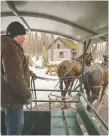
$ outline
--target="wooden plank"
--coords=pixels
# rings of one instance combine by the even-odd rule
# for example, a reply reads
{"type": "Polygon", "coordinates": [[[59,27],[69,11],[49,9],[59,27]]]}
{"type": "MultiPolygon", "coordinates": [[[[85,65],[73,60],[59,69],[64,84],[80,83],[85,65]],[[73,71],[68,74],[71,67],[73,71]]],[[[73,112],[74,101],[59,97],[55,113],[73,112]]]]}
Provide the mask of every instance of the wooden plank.
{"type": "MultiPolygon", "coordinates": [[[[55,109],[52,109],[51,112],[51,135],[65,135],[65,127],[63,122],[62,113],[61,109],[57,109],[59,108],[55,109]]],[[[65,118],[66,120],[68,129],[69,135],[82,135],[82,132],[80,127],[76,118],[76,112],[70,109],[64,109],[65,118]]]]}

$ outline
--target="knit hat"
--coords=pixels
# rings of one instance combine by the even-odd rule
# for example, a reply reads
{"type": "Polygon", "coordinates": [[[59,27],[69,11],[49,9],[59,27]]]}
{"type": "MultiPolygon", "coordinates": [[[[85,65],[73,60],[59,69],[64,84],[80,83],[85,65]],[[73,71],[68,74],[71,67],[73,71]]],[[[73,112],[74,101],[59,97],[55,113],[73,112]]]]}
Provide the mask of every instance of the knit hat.
{"type": "Polygon", "coordinates": [[[13,38],[14,37],[20,35],[25,35],[26,34],[26,30],[22,24],[16,21],[11,23],[10,23],[7,28],[6,32],[6,36],[7,35],[13,38]]]}

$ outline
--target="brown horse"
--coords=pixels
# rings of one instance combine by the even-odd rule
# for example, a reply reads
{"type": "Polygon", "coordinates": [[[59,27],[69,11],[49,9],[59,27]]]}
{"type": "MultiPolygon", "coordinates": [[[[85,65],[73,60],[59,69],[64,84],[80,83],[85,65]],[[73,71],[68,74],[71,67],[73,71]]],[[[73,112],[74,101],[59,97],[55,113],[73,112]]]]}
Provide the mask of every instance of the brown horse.
{"type": "MultiPolygon", "coordinates": [[[[87,98],[91,104],[97,99],[98,99],[99,95],[99,93],[102,87],[102,92],[100,100],[101,101],[103,97],[105,90],[108,84],[108,68],[101,65],[93,65],[95,66],[90,66],[87,72],[85,73],[83,83],[84,81],[84,86],[86,91],[87,97],[87,98]]],[[[90,108],[91,107],[87,106],[87,109],[90,110],[90,108]]]]}
{"type": "MultiPolygon", "coordinates": [[[[63,90],[63,82],[65,86],[64,90],[65,90],[69,89],[69,85],[71,90],[73,83],[75,79],[75,77],[76,77],[80,75],[82,70],[82,64],[83,56],[82,54],[79,58],[71,60],[72,61],[66,60],[64,61],[59,64],[57,68],[57,74],[59,78],[59,82],[60,84],[59,86],[60,90],[63,90]]],[[[88,54],[88,52],[85,56],[84,63],[85,61],[85,66],[90,66],[93,59],[91,53],[88,54]]],[[[61,94],[62,97],[65,97],[66,93],[67,93],[66,91],[62,91],[61,94]]],[[[62,99],[62,100],[66,100],[63,98],[62,99]]],[[[70,96],[70,91],[69,94],[70,96]]]]}

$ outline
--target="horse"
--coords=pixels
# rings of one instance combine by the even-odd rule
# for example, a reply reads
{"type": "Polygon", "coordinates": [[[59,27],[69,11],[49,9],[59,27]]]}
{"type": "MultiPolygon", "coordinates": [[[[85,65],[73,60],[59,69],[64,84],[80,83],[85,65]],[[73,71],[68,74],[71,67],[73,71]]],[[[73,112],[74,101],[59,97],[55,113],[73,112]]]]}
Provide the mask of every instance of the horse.
{"type": "Polygon", "coordinates": [[[107,67],[108,67],[108,55],[103,55],[103,59],[102,64],[103,65],[107,67]]]}
{"type": "MultiPolygon", "coordinates": [[[[69,85],[70,86],[70,90],[71,90],[73,83],[75,79],[75,77],[77,77],[81,74],[82,70],[82,67],[83,55],[82,55],[76,59],[70,60],[65,60],[58,65],[57,70],[57,74],[59,78],[59,84],[60,82],[59,86],[60,90],[65,90],[69,89],[69,85]],[[63,82],[65,86],[65,88],[63,88],[63,87],[63,82]]],[[[85,64],[85,66],[90,66],[92,61],[93,61],[92,54],[90,53],[86,53],[84,60],[85,64]]],[[[61,91],[62,100],[65,100],[65,98],[67,91],[61,91]]],[[[71,92],[67,93],[70,95],[71,92]]]]}
{"type": "MultiPolygon", "coordinates": [[[[108,84],[108,68],[103,66],[103,65],[93,65],[93,66],[89,66],[88,71],[85,73],[83,78],[84,87],[86,91],[87,99],[92,105],[94,101],[98,99],[99,96],[100,90],[103,91],[101,93],[100,99],[99,102],[101,102],[102,99],[104,94],[104,93],[108,84]],[[103,89],[101,90],[101,88],[103,89]]],[[[90,107],[87,105],[87,110],[90,110],[90,107]]]]}

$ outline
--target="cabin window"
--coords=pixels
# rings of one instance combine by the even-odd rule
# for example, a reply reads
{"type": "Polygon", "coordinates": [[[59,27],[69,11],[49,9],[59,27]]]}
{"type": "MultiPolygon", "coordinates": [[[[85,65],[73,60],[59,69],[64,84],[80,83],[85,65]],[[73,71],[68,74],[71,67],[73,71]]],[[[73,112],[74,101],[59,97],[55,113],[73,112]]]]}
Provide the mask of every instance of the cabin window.
{"type": "Polygon", "coordinates": [[[62,52],[60,52],[59,56],[60,58],[64,58],[64,53],[62,52]]]}
{"type": "Polygon", "coordinates": [[[77,56],[77,52],[73,52],[73,57],[75,58],[77,56]]]}
{"type": "Polygon", "coordinates": [[[57,49],[60,49],[60,44],[57,44],[57,49]]]}

